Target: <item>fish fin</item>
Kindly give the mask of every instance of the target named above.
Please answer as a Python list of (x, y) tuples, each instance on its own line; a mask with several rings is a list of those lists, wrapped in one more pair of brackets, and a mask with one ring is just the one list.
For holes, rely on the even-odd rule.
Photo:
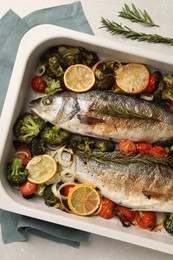
[(105, 123), (105, 119), (104, 121), (103, 119), (90, 116), (84, 115), (79, 114), (78, 116), (77, 114), (77, 117), (82, 124), (91, 125), (95, 125)]

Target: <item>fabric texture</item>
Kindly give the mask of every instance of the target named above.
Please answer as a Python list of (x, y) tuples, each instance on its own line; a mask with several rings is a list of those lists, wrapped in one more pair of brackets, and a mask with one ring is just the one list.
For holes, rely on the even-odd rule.
[[(0, 21), (0, 87), (0, 112), (2, 109), (8, 87), (19, 44), (21, 39), (28, 30), (40, 24), (51, 24), (74, 30), (90, 34), (94, 34), (86, 19), (80, 2), (75, 2), (72, 4), (64, 5), (40, 10), (33, 12), (22, 19), (15, 13), (11, 9), (6, 13)], [(56, 242), (66, 244), (78, 248), (81, 242), (88, 242), (90, 235), (90, 233), (79, 230), (44, 221), (36, 219), (10, 212), (0, 209), (0, 218), (2, 234), (2, 239), (4, 243), (8, 243), (16, 241), (23, 241), (27, 240), (27, 232)]]

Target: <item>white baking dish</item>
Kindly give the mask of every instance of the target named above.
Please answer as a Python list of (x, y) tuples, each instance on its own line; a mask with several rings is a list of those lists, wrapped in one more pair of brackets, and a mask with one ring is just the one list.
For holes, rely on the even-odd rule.
[(138, 245), (168, 253), (173, 255), (173, 238), (164, 232), (151, 232), (134, 227), (124, 228), (119, 221), (115, 219), (107, 220), (97, 217), (81, 217), (66, 213), (62, 211), (53, 208), (49, 208), (39, 199), (24, 200), (15, 189), (11, 188), (6, 181), (5, 176), (6, 166), (9, 161), (12, 149), (12, 127), (20, 112), (27, 107), (29, 100), (34, 97), (30, 85), (30, 81), (33, 74), (33, 70), (41, 54), (51, 47), (56, 45), (63, 44), (81, 46), (98, 53), (106, 57), (114, 57), (121, 61), (133, 61), (147, 64), (166, 72), (171, 72), (173, 67), (173, 59), (171, 60), (170, 56), (163, 55), (155, 52), (141, 49), (112, 41), (65, 29), (50, 25), (42, 25), (30, 30), (23, 38), (20, 44), (15, 63), (6, 98), (3, 109), (0, 123), (1, 127), (0, 150), (0, 207), (3, 209), (40, 219), (87, 231), (104, 236)]

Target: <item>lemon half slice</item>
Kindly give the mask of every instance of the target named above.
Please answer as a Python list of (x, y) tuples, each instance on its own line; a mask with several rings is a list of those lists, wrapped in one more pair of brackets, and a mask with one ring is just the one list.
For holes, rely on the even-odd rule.
[(85, 92), (91, 89), (93, 86), (95, 82), (95, 77), (93, 72), (90, 68), (85, 65), (81, 64), (77, 64), (73, 65), (70, 65), (72, 66), (68, 67), (64, 74), (64, 83), (67, 89), (72, 91), (75, 92)]
[(49, 180), (54, 177), (58, 170), (58, 166), (56, 161), (52, 156), (47, 154), (42, 154), (44, 155), (39, 155), (32, 158), (27, 165), (26, 168), (29, 172), (28, 180), (34, 183), (39, 184), (45, 183)]
[(117, 86), (125, 92), (129, 94), (135, 94), (143, 92), (146, 88), (148, 86), (150, 74), (147, 68), (142, 64), (134, 63), (130, 63), (125, 65), (124, 65), (121, 73), (118, 74), (116, 78), (116, 82)]
[(96, 212), (96, 211), (99, 207), (101, 202), (101, 198), (100, 193), (94, 188), (96, 187), (91, 184), (86, 183), (82, 184), (78, 184), (73, 187), (70, 191), (68, 195), (68, 204), (71, 211), (75, 214), (82, 216), (87, 216), (92, 214)]

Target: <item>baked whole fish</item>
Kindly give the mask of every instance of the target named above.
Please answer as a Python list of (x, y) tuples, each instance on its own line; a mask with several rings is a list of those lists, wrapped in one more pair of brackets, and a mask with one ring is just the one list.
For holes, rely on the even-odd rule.
[(112, 92), (95, 90), (84, 93), (63, 92), (63, 93), (48, 97), (38, 98), (30, 102), (31, 110), (45, 120), (71, 132), (94, 137), (108, 139), (116, 141), (126, 138), (136, 142), (141, 141), (147, 141), (151, 143), (173, 139), (173, 114), (158, 104), (153, 102), (150, 102), (130, 96), (119, 94), (113, 94)]
[(93, 184), (100, 189), (102, 195), (108, 198), (118, 204), (125, 206), (134, 210), (145, 210), (163, 212), (173, 212), (173, 170), (169, 167), (164, 165), (154, 164), (132, 163), (128, 165), (118, 164), (112, 164), (106, 165), (93, 160), (81, 158), (77, 157), (76, 170), (76, 179), (81, 182)]

